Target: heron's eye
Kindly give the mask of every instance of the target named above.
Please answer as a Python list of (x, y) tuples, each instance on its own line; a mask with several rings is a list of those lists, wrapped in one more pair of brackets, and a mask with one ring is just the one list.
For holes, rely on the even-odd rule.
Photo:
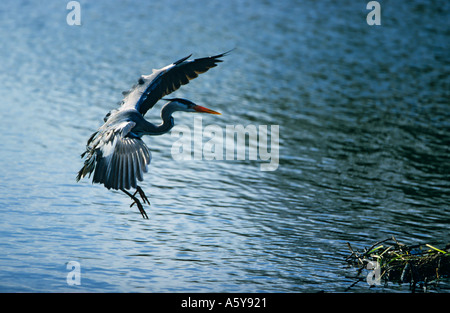
[(143, 78), (141, 78), (143, 77), (139, 78), (138, 83), (140, 85), (144, 84), (145, 82)]

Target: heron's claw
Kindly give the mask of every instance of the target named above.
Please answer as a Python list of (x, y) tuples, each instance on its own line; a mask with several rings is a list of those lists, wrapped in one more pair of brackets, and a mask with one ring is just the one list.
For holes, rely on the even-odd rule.
[(144, 203), (148, 203), (146, 204), (151, 205), (150, 202), (142, 189), (138, 186), (137, 186), (135, 194), (138, 192)]
[(140, 212), (142, 215), (144, 219), (148, 219), (148, 217), (141, 203), (138, 198), (133, 198), (134, 201), (133, 202), (130, 206), (131, 207), (136, 203)]
[(138, 207), (138, 208), (144, 219), (148, 219), (148, 217), (141, 203), (137, 197), (136, 196), (137, 191), (140, 194), (145, 204), (146, 201), (149, 205), (150, 203), (144, 193), (140, 187), (137, 187), (137, 188), (136, 192), (132, 195), (125, 190), (123, 189), (121, 190), (125, 193), (133, 200), (132, 204), (129, 206), (132, 207), (135, 203)]
[(142, 205), (139, 200), (136, 199), (135, 201), (138, 207), (140, 212), (142, 215), (144, 219), (148, 219), (148, 217)]
[[(136, 188), (135, 194), (134, 192), (133, 197), (136, 197), (136, 195), (138, 192), (143, 202), (149, 204), (147, 205), (151, 205), (151, 204), (144, 192), (138, 185)], [(135, 201), (129, 206), (131, 207), (137, 202)]]

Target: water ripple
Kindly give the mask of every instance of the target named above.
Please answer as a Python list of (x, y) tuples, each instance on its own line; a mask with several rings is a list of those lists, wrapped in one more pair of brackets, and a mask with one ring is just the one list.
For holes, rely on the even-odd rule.
[[(425, 6), (420, 0), (383, 6), (383, 27), (365, 26), (366, 7), (351, 1), (337, 4), (327, 1), (322, 3), (222, 1), (180, 3), (174, 0), (169, 5), (146, 1), (134, 6), (119, 2), (114, 7), (100, 2), (83, 4), (83, 25), (77, 28), (65, 24), (65, 7), (52, 0), (45, 7), (10, 1), (2, 13), (1, 86), (0, 199), (0, 291), (25, 292), (79, 291), (110, 292), (242, 292), (343, 291), (353, 282), (348, 279), (355, 273), (343, 267), (347, 241), (361, 248), (393, 234), (404, 242), (447, 243), (450, 211), (450, 116), (448, 108), (450, 68), (448, 30), (449, 5)], [(174, 161), (169, 151), (175, 139), (169, 135), (144, 139), (154, 156), (143, 186), (150, 198), (149, 221), (144, 221), (125, 196), (86, 181), (75, 183), (86, 139), (101, 124), (103, 116), (120, 101), (121, 94), (140, 75), (194, 51), (196, 57), (237, 47), (221, 66), (176, 92), (178, 96), (187, 97), (224, 113), (218, 118), (205, 118), (204, 125), (280, 125), (280, 167), (274, 172), (260, 172), (261, 160)], [(66, 280), (68, 261), (79, 261), (82, 269), (82, 286), (68, 286)], [(175, 117), (177, 124), (192, 125), (192, 118), (179, 113)], [(400, 286), (387, 286), (382, 291), (408, 292)], [(147, 118), (158, 122), (158, 107)], [(355, 291), (370, 292), (362, 283)]]

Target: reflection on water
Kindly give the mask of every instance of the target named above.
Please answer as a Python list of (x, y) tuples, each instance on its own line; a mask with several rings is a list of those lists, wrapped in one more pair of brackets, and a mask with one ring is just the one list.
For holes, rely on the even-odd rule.
[[(67, 26), (65, 5), (53, 0), (45, 7), (19, 1), (7, 3), (0, 9), (2, 42), (0, 72), (2, 101), (0, 167), (0, 291), (7, 291), (240, 292), (344, 291), (353, 281), (354, 271), (345, 268), (346, 242), (359, 249), (393, 234), (404, 243), (426, 242), (439, 246), (448, 241), (450, 190), (450, 145), (449, 76), (450, 68), (448, 18), (450, 7), (446, 1), (430, 7), (417, 0), (404, 3), (382, 2), (382, 27), (367, 26), (365, 5), (350, 1), (296, 2), (217, 1), (181, 3), (175, 0), (169, 5), (156, 2), (126, 3), (82, 3), (82, 26)], [(219, 66), (175, 93), (222, 112), (223, 116), (203, 117), (203, 125), (280, 125), (280, 166), (273, 172), (260, 171), (261, 160), (208, 160), (174, 161), (170, 151), (176, 138), (169, 135), (144, 139), (153, 152), (153, 162), (142, 186), (152, 201), (147, 222), (123, 195), (86, 181), (75, 183), (75, 175), (82, 163), (79, 156), (89, 135), (101, 124), (103, 116), (121, 100), (121, 91), (128, 89), (140, 75), (194, 52), (195, 57), (222, 52), (237, 47)], [(66, 285), (66, 262), (77, 261), (81, 263), (81, 286)], [(194, 115), (175, 114), (176, 124), (193, 126)], [(407, 291), (407, 287), (394, 285), (376, 291)], [(160, 104), (147, 118), (158, 122)], [(369, 292), (368, 286), (361, 284), (352, 291)]]

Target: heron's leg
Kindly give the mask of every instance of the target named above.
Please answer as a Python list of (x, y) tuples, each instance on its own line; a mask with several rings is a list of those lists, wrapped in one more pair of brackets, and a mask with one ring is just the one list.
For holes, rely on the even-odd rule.
[(142, 198), (143, 202), (148, 204), (151, 205), (147, 197), (144, 192), (139, 185), (138, 187), (137, 185), (136, 190), (136, 191), (134, 195), (136, 195), (136, 193), (139, 193), (140, 197)]
[[(137, 196), (136, 195), (138, 192), (143, 202), (148, 204), (151, 205), (151, 204), (144, 192), (138, 185), (136, 188), (135, 194), (134, 192), (133, 196)], [(134, 204), (134, 202), (133, 202), (131, 206), (135, 205)]]
[(134, 201), (130, 206), (130, 207), (134, 205), (134, 203), (136, 203), (140, 212), (142, 215), (144, 219), (148, 219), (148, 217), (141, 203), (138, 198), (126, 191), (127, 190), (121, 189), (124, 193), (128, 195), (131, 199), (135, 200)]

